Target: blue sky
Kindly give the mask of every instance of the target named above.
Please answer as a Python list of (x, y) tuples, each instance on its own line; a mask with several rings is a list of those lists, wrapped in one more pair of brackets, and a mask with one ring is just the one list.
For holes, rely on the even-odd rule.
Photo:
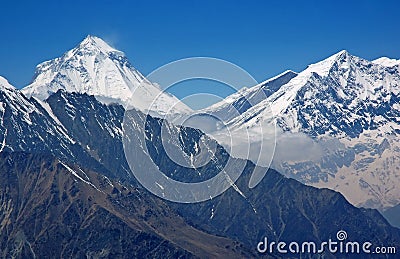
[[(368, 59), (374, 59), (381, 56), (400, 58), (400, 5), (399, 1), (290, 1), (120, 1), (3, 1), (1, 5), (0, 26), (0, 75), (4, 76), (19, 89), (29, 83), (33, 76), (35, 67), (40, 62), (59, 56), (79, 43), (86, 35), (91, 34), (101, 37), (120, 50), (124, 51), (134, 66), (145, 75), (162, 65), (178, 59), (196, 56), (206, 56), (220, 58), (234, 63), (245, 69), (258, 81), (264, 80), (288, 69), (300, 71), (310, 64), (346, 48), (350, 53)], [(175, 94), (183, 96), (197, 89), (188, 87), (186, 91), (179, 91)], [(218, 95), (227, 95), (231, 91), (227, 88)], [(203, 87), (199, 82), (196, 87)], [(208, 87), (211, 92), (214, 87)]]

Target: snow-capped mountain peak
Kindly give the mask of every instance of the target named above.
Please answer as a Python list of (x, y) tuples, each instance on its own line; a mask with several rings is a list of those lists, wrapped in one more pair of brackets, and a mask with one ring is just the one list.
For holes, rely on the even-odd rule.
[[(266, 80), (250, 88), (245, 87), (233, 94), (227, 97), (221, 101), (203, 110), (203, 112), (212, 114), (225, 121), (229, 121), (234, 124), (241, 124), (240, 120), (247, 121), (256, 114), (260, 114), (260, 111), (265, 109), (271, 113), (271, 108), (274, 113), (278, 114), (284, 110), (288, 106), (302, 86), (308, 82), (316, 74), (322, 78), (328, 76), (332, 68), (336, 67), (340, 69), (348, 69), (351, 63), (355, 61), (356, 57), (352, 56), (348, 51), (343, 50), (325, 59), (314, 64), (309, 65), (303, 72), (297, 73), (291, 70), (287, 70), (276, 76)], [(271, 98), (276, 100), (280, 99), (282, 101), (271, 103)], [(236, 116), (243, 114), (242, 118)]]
[(120, 51), (115, 49), (105, 42), (105, 41), (98, 37), (90, 35), (88, 35), (79, 45), (80, 49), (97, 49), (102, 52), (107, 53), (112, 52), (116, 52), (123, 53)]
[[(67, 52), (62, 56), (38, 65), (33, 82), (22, 90), (24, 94), (29, 97), (33, 96), (41, 100), (45, 100), (52, 94), (61, 89), (69, 92), (86, 93), (90, 95), (94, 95), (98, 100), (104, 103), (119, 103), (126, 107), (132, 107), (147, 112), (149, 109), (153, 115), (163, 115), (167, 113), (182, 113), (192, 111), (172, 95), (163, 92), (155, 85), (151, 83), (137, 70), (130, 63), (124, 53), (111, 47), (104, 41), (97, 37), (89, 35), (75, 48)], [(151, 109), (149, 106), (156, 98), (157, 99)], [(172, 111), (169, 110), (173, 107)]]
[[(61, 58), (65, 60), (71, 58), (76, 55), (81, 56), (87, 56), (104, 55), (108, 56), (119, 57), (119, 59), (126, 59), (125, 55), (123, 52), (112, 47), (102, 39), (93, 35), (89, 35), (73, 49), (66, 52)], [(38, 67), (42, 65), (40, 64)], [(48, 62), (43, 62), (46, 63)]]
[(307, 69), (303, 72), (313, 73), (311, 72), (316, 73), (320, 76), (323, 77), (327, 76), (329, 72), (334, 65), (335, 64), (340, 61), (343, 63), (343, 61), (347, 60), (352, 56), (345, 50), (343, 50), (331, 56), (326, 59), (321, 61), (314, 64), (309, 65)]
[[(400, 142), (398, 138), (400, 131), (400, 105), (400, 66), (391, 66), (386, 58), (372, 62), (350, 54), (346, 51), (341, 51), (323, 60), (310, 65), (262, 101), (230, 120), (229, 124), (239, 128), (252, 129), (264, 121), (276, 121), (280, 134), (277, 138), (277, 151), (272, 165), (286, 175), (317, 187), (327, 187), (341, 192), (355, 205), (377, 208), (385, 208), (396, 205), (400, 202), (399, 181)], [(310, 154), (302, 157), (303, 152)], [(304, 146), (301, 143), (311, 143)], [(230, 103), (236, 102), (229, 99)]]
[[(323, 78), (329, 76), (334, 67), (338, 70), (346, 70), (347, 72), (343, 73), (343, 76), (347, 77), (349, 73), (351, 64), (354, 60), (355, 57), (349, 54), (346, 50), (343, 50), (323, 60), (313, 64), (309, 65), (305, 70), (301, 72), (295, 77), (284, 85), (269, 98), (266, 102), (270, 103), (273, 114), (279, 114), (289, 107), (292, 102), (296, 97), (299, 91), (306, 85), (316, 77)], [(311, 91), (307, 91), (310, 92), (306, 95), (311, 95)], [(262, 104), (261, 107), (265, 107), (265, 104)]]
[(386, 57), (382, 57), (377, 59), (371, 62), (373, 62), (373, 63), (388, 67), (392, 67), (395, 66), (400, 65), (400, 60), (393, 59)]
[(9, 83), (7, 79), (1, 76), (0, 77), (0, 91), (6, 89), (11, 90), (15, 89), (14, 86), (13, 86)]
[[(20, 91), (10, 84), (6, 78), (0, 76), (0, 111), (4, 111), (5, 107), (9, 106), (14, 113), (18, 112), (22, 114), (26, 122), (30, 123), (29, 114), (36, 108), (28, 101), (24, 95), (20, 93)], [(0, 124), (1, 126), (4, 122), (4, 119), (5, 118), (1, 117)], [(0, 115), (4, 117), (4, 114)]]

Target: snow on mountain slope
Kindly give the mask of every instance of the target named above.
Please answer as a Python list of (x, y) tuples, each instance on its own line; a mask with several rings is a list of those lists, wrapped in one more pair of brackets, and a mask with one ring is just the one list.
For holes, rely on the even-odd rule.
[(33, 82), (22, 90), (27, 97), (34, 96), (41, 100), (47, 99), (51, 94), (56, 92), (61, 89), (71, 92), (86, 93), (94, 96), (100, 101), (107, 103), (115, 102), (127, 106), (133, 107), (146, 112), (153, 101), (156, 100), (150, 111), (154, 114), (163, 115), (169, 113), (186, 113), (192, 110), (189, 108), (172, 95), (161, 91), (157, 86), (151, 83), (138, 71), (129, 62), (124, 53), (111, 47), (100, 38), (92, 36), (87, 36), (78, 46), (67, 52), (61, 57), (41, 63), (37, 67)]
[(392, 67), (395, 66), (400, 65), (400, 60), (392, 59), (391, 59), (387, 57), (382, 57), (377, 59), (371, 62), (373, 62), (373, 63), (388, 67)]
[(288, 70), (251, 88), (246, 88), (246, 87), (231, 95), (219, 102), (201, 111), (210, 115), (210, 113), (224, 121), (228, 121), (235, 117), (239, 114), (243, 113), (253, 106), (259, 103), (279, 89), (283, 85), (287, 83), (292, 79), (298, 75), (295, 72)]
[[(66, 132), (62, 125), (51, 120), (51, 118), (46, 118), (49, 116), (48, 111), (43, 108), (39, 103), (28, 99), (18, 90), (14, 87), (4, 78), (0, 76), (0, 97), (1, 103), (0, 107), (1, 119), (0, 123), (1, 131), (4, 135), (4, 144), (7, 137), (14, 137), (10, 136), (12, 131), (17, 134), (16, 141), (21, 142), (18, 146), (24, 149), (25, 145), (29, 145), (25, 140), (25, 138), (30, 137), (35, 134), (40, 135), (40, 131), (35, 131), (35, 127), (41, 126), (46, 127), (46, 133), (67, 141), (71, 144), (75, 144), (75, 143)], [(39, 119), (43, 121), (42, 125), (36, 125), (33, 123)], [(26, 125), (26, 129), (30, 132), (29, 136), (24, 136), (25, 127)], [(15, 145), (10, 145), (11, 150), (15, 148)], [(37, 136), (41, 138), (45, 136)]]
[(258, 127), (262, 123), (275, 121), (278, 126), (277, 145), (273, 165), (279, 171), (304, 183), (319, 187), (325, 187), (342, 192), (350, 202), (356, 205), (377, 208), (386, 208), (400, 204), (400, 118), (400, 66), (392, 66), (385, 62), (373, 62), (350, 55), (347, 51), (342, 51), (322, 61), (311, 65), (278, 89), (268, 97), (229, 121), (231, 128), (243, 128), (250, 129)]
[(4, 90), (6, 89), (11, 90), (15, 89), (4, 77), (0, 76), (0, 90)]
[(4, 78), (0, 76), (0, 86), (1, 102), (1, 106), (0, 111), (2, 112), (1, 117), (1, 126), (3, 126), (5, 122), (5, 115), (6, 110), (10, 110), (13, 115), (18, 114), (20, 119), (24, 121), (26, 124), (31, 125), (32, 123), (30, 116), (31, 112), (37, 111), (35, 106), (31, 103), (14, 87)]
[[(304, 109), (317, 108), (315, 102), (321, 103), (331, 106), (339, 113), (348, 108), (353, 109), (362, 102), (368, 100), (372, 103), (376, 103), (381, 99), (387, 100), (391, 96), (387, 93), (399, 94), (399, 90), (397, 87), (399, 78), (398, 69), (394, 67), (393, 68), (383, 67), (379, 65), (375, 65), (368, 61), (351, 55), (347, 51), (342, 51), (324, 60), (311, 65), (286, 84), (264, 101), (254, 106), (240, 117), (233, 120), (238, 124), (242, 124), (257, 114), (257, 117), (271, 117), (269, 109), (264, 113), (265, 107), (270, 106), (274, 115), (280, 117), (279, 123), (283, 128), (292, 130), (301, 128), (300, 120), (307, 121), (311, 124), (306, 127), (311, 129), (319, 125), (313, 125), (313, 121), (319, 124), (318, 119), (332, 120), (328, 114), (315, 113), (306, 118), (298, 118), (294, 105), (298, 108), (303, 105)], [(321, 118), (327, 115), (329, 118)], [(332, 124), (331, 129), (335, 131)], [(318, 116), (318, 118), (313, 118), (313, 116)], [(251, 126), (248, 122), (246, 126)]]
[(52, 112), (50, 107), (41, 101), (34, 98), (28, 99), (17, 89), (8, 83), (6, 79), (0, 77), (0, 152), (7, 151), (17, 151), (36, 152), (49, 154), (53, 154), (63, 160), (67, 160), (73, 162), (84, 161), (86, 166), (90, 165), (104, 172), (104, 168), (90, 155), (84, 150), (81, 146), (69, 133)]

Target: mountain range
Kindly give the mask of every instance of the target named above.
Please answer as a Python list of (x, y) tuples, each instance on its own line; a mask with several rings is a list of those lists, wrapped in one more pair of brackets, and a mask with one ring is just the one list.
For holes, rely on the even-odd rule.
[[(278, 127), (277, 138), (277, 146), (273, 163), (273, 167), (287, 176), (316, 187), (324, 187), (339, 191), (354, 205), (384, 210), (400, 204), (400, 176), (399, 163), (400, 105), (400, 61), (386, 58), (380, 58), (372, 62), (352, 55), (346, 51), (342, 51), (309, 67), (298, 74), (289, 71), (261, 84), (234, 94), (205, 110), (205, 112), (215, 115), (223, 114), (232, 128), (254, 128), (266, 121), (274, 121)], [(226, 107), (239, 107), (234, 115)], [(257, 93), (263, 91), (265, 98), (257, 98)], [(249, 106), (244, 100), (251, 100), (254, 105)]]
[[(399, 67), (394, 60), (381, 59), (371, 62), (353, 56), (343, 51), (298, 73), (289, 71), (249, 89), (245, 89), (206, 110), (210, 113), (225, 116), (224, 120), (237, 128), (254, 127), (251, 123), (262, 120), (271, 120), (279, 126), (282, 132), (277, 137), (277, 152), (281, 152), (280, 140), (285, 141), (289, 134), (309, 138), (316, 145), (332, 145), (317, 161), (274, 161), (275, 170), (259, 167), (249, 160), (231, 157), (224, 147), (198, 129), (176, 125), (156, 117), (168, 113), (172, 106), (176, 114), (193, 112), (171, 95), (163, 92), (156, 85), (146, 80), (129, 62), (122, 52), (116, 50), (97, 37), (88, 36), (82, 43), (59, 58), (38, 65), (34, 81), (21, 91), (10, 85), (4, 78), (0, 78), (1, 123), (0, 128), (1, 149), (0, 160), (1, 175), (0, 196), (0, 249), (3, 257), (181, 257), (257, 257), (256, 244), (265, 237), (275, 241), (284, 240), (321, 242), (333, 237), (343, 228), (353, 240), (392, 245), (399, 249), (400, 230), (390, 225), (377, 210), (354, 207), (361, 204), (374, 208), (393, 207), (398, 204), (398, 170), (394, 166), (397, 160), (398, 108), (398, 89)], [(144, 120), (146, 132), (134, 127), (130, 137), (136, 138), (145, 133), (143, 145), (154, 163), (170, 178), (184, 182), (197, 182), (214, 177), (230, 158), (234, 165), (244, 164), (243, 173), (225, 193), (207, 201), (191, 204), (169, 202), (148, 192), (133, 175), (125, 156), (123, 143), (124, 133), (123, 121), (127, 107), (133, 107), (133, 121)], [(198, 169), (187, 168), (171, 160), (163, 144), (164, 138), (181, 149), (189, 157), (197, 157), (201, 160), (205, 153), (200, 150), (216, 144), (213, 155), (215, 159)], [(266, 171), (265, 177), (252, 189), (247, 185), (255, 168)], [(154, 111), (145, 111), (146, 101), (161, 95)], [(353, 195), (342, 186), (350, 186), (360, 197), (367, 193), (369, 203)], [(368, 170), (378, 168), (385, 161), (393, 161), (385, 164), (389, 170), (384, 174)], [(321, 255), (306, 255), (311, 258), (321, 256), (329, 258), (336, 256), (328, 252)], [(169, 130), (161, 137), (162, 126), (166, 124)], [(228, 111), (233, 107), (240, 112), (234, 116)], [(272, 114), (262, 114), (266, 107), (271, 107)], [(138, 155), (146, 155), (144, 149), (136, 149)], [(360, 178), (366, 182), (364, 189), (360, 189)], [(280, 258), (283, 254), (273, 253), (268, 256)], [(344, 175), (342, 185), (337, 181)], [(260, 98), (260, 90), (266, 98)], [(252, 107), (245, 99), (251, 99)]]

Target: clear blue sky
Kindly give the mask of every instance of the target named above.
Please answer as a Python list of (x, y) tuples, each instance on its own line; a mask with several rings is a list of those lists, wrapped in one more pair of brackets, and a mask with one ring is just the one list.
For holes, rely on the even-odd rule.
[(4, 76), (19, 89), (29, 83), (33, 76), (35, 67), (38, 63), (59, 56), (79, 43), (86, 35), (91, 34), (101, 37), (120, 50), (124, 51), (134, 66), (145, 75), (160, 66), (178, 59), (196, 56), (207, 56), (220, 58), (235, 63), (249, 72), (256, 80), (261, 81), (273, 76), (287, 69), (301, 71), (309, 64), (315, 62), (341, 50), (346, 48), (351, 54), (370, 59), (385, 56), (400, 59), (400, 1), (341, 1), (217, 1), (199, 0), (187, 1), (58, 1), (5, 1), (1, 2), (0, 21), (0, 75)]

